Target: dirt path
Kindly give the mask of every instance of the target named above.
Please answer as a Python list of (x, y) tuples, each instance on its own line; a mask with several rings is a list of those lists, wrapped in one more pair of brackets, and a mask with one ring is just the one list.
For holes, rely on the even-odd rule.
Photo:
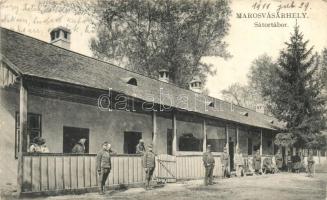
[[(234, 199), (243, 200), (285, 200), (326, 200), (327, 178), (327, 173), (321, 174), (316, 174), (316, 178), (309, 178), (304, 175), (306, 174), (295, 174), (281, 173), (283, 174), (258, 176), (241, 178), (221, 179), (215, 179), (216, 184), (206, 187), (202, 185), (202, 180), (198, 180), (168, 184), (164, 187), (146, 191), (142, 188), (133, 188), (123, 191), (113, 191), (107, 192), (105, 196), (101, 196), (96, 193), (92, 193), (80, 195), (71, 195), (50, 197), (44, 199), (51, 200), (54, 199), (62, 200), (77, 199), (81, 200), (88, 199), (93, 199), (136, 200), (184, 200), (188, 199), (199, 200), (212, 200), (223, 199), (230, 200)], [(37, 198), (38, 199), (43, 199), (45, 198)]]

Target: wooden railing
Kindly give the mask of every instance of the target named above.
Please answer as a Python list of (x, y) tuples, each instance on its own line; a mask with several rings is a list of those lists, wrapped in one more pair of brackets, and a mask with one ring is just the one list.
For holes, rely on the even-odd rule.
[[(176, 163), (177, 171), (176, 169), (177, 175), (177, 179), (194, 179), (203, 178), (204, 176), (204, 168), (203, 164), (202, 157), (201, 155), (193, 155), (195, 156), (187, 155), (178, 155), (180, 156), (176, 156)], [(216, 176), (222, 176), (221, 164), (220, 160), (220, 156), (214, 156), (215, 160), (215, 165), (213, 175)]]
[[(96, 154), (27, 154), (23, 156), (23, 179), (22, 192), (29, 192), (52, 191), (78, 189), (97, 187), (98, 184), (96, 166)], [(112, 168), (107, 182), (110, 186), (124, 184), (129, 184), (142, 183), (144, 180), (144, 171), (142, 167), (142, 159), (140, 155), (116, 155), (112, 157)]]

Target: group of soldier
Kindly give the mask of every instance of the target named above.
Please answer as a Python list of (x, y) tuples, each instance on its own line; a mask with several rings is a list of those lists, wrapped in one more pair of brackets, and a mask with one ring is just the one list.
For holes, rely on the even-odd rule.
[[(246, 163), (241, 153), (239, 148), (237, 148), (234, 157), (235, 174), (237, 177), (241, 177), (245, 175), (245, 168), (253, 167), (254, 174), (261, 175), (265, 170), (267, 173), (267, 167), (264, 162), (262, 163), (262, 158), (259, 150), (257, 150), (253, 157), (252, 161), (252, 165), (248, 163)], [(213, 172), (215, 165), (215, 160), (213, 155), (211, 151), (211, 145), (208, 145), (205, 153), (203, 153), (203, 163), (205, 170), (204, 184), (209, 185), (213, 184)], [(223, 152), (220, 157), (222, 174), (223, 178), (227, 178), (230, 177), (230, 157), (227, 151), (227, 148), (225, 147)], [(278, 152), (272, 157), (270, 165), (271, 169), (270, 173), (274, 173), (283, 170), (283, 157), (279, 149)], [(308, 176), (312, 178), (314, 171), (314, 163), (313, 154), (310, 149), (307, 161), (307, 168)], [(295, 169), (295, 172), (298, 172), (299, 166), (303, 159), (297, 158), (297, 156), (293, 156), (293, 161), (292, 165), (289, 164), (289, 160), (290, 156), (287, 156), (287, 164), (288, 172), (291, 166)], [(266, 167), (266, 170), (262, 169)]]
[[(111, 156), (112, 154), (116, 154), (111, 148), (111, 144), (107, 143), (109, 142), (104, 142), (102, 145), (102, 149), (98, 152), (96, 162), (96, 167), (98, 175), (99, 194), (103, 195), (105, 190), (105, 183), (111, 170)], [(153, 148), (152, 144), (149, 144), (145, 149), (145, 145), (143, 140), (141, 139), (136, 147), (136, 153), (139, 154), (143, 155), (142, 165), (144, 169), (145, 173), (145, 189), (150, 189), (150, 182), (152, 178), (154, 172), (155, 166), (155, 158), (156, 154), (153, 152)]]

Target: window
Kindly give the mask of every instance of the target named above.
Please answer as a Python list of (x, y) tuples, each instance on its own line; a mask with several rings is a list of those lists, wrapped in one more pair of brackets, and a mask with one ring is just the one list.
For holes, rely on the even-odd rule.
[[(30, 142), (31, 143), (35, 137), (41, 137), (41, 116), (40, 114), (28, 113), (27, 116), (27, 130), (29, 137), (28, 139)], [(15, 127), (15, 158), (18, 158), (18, 154), (20, 147), (20, 121), (19, 112), (16, 112), (16, 117), (15, 122), (16, 120)]]
[(142, 133), (140, 132), (124, 132), (124, 153), (127, 154), (135, 154), (136, 152), (136, 147), (139, 142), (140, 139), (142, 139)]
[(55, 38), (55, 32), (51, 32), (50, 36), (51, 34), (51, 40), (54, 40)]
[(207, 125), (206, 129), (207, 137), (207, 145), (211, 145), (211, 151), (214, 152), (223, 152), (223, 150), (226, 144), (226, 134), (225, 127), (219, 126), (215, 126)]
[(56, 38), (60, 38), (59, 37), (60, 32), (58, 31), (56, 31), (55, 34), (56, 34)]
[(85, 153), (89, 153), (89, 129), (87, 128), (69, 127), (64, 126), (63, 129), (63, 153), (72, 153), (72, 150), (76, 143), (78, 143), (80, 139), (85, 138), (86, 140), (84, 144), (85, 146)]
[(68, 34), (65, 30), (64, 32), (64, 38), (67, 39), (68, 39)]
[(179, 150), (182, 151), (202, 151), (203, 146), (202, 145), (202, 139), (199, 139), (195, 137), (192, 133), (184, 133), (183, 135), (179, 137)]

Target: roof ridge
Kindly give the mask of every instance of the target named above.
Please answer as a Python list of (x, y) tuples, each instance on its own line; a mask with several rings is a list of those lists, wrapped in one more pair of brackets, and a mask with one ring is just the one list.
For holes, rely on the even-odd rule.
[[(246, 109), (253, 112), (265, 115), (266, 116), (271, 117), (271, 116), (261, 113), (255, 111), (255, 110), (238, 105), (232, 103), (212, 96), (207, 95), (202, 93), (198, 93), (188, 89), (182, 87), (170, 82), (165, 82), (161, 81), (158, 79), (147, 76), (138, 72), (133, 71), (129, 69), (124, 68), (106, 61), (96, 58), (74, 51), (57, 46), (50, 43), (34, 37), (25, 34), (0, 26), (0, 30), (1, 29), (26, 37), (41, 43), (45, 44), (54, 48), (57, 48), (79, 56), (81, 56), (85, 58), (90, 59), (106, 64), (111, 67), (113, 67), (133, 73), (146, 78), (160, 82), (160, 83), (170, 85), (177, 88), (182, 89), (186, 91), (191, 92), (198, 95), (201, 95), (206, 98), (208, 97), (213, 99), (216, 100), (230, 104), (232, 104), (235, 106)], [(1, 35), (1, 30), (0, 32), (0, 37)]]

